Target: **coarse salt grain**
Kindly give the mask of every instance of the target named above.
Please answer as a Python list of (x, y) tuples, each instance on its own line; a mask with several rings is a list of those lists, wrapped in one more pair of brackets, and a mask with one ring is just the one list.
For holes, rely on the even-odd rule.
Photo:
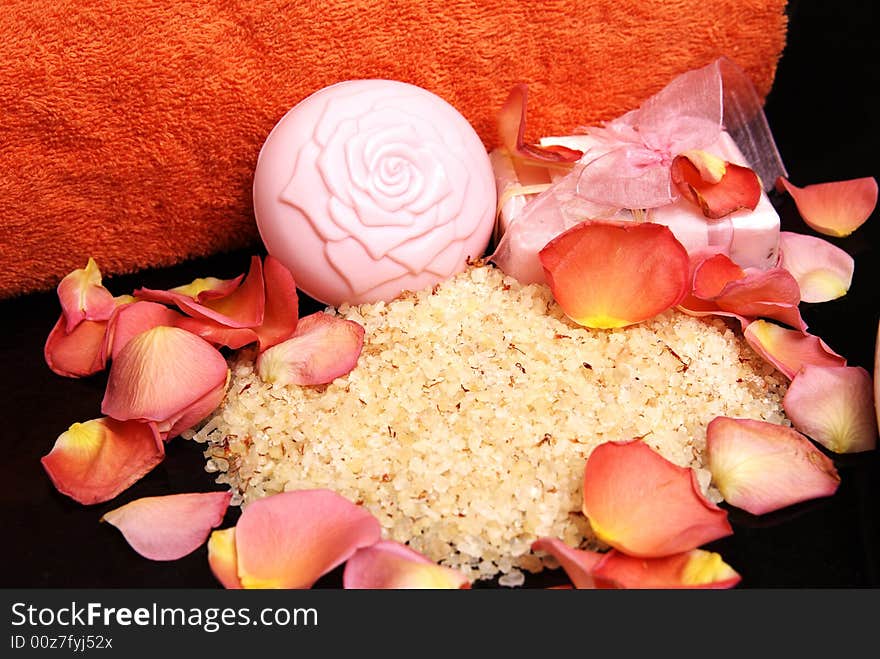
[(554, 536), (573, 546), (600, 548), (581, 512), (581, 482), (585, 461), (592, 449), (602, 442), (639, 437), (674, 463), (695, 469), (700, 486), (711, 500), (720, 501), (704, 462), (706, 424), (719, 414), (787, 424), (781, 405), (787, 382), (720, 319), (696, 319), (672, 310), (639, 325), (616, 330), (591, 330), (577, 326), (564, 316), (545, 285), (524, 286), (492, 266), (476, 265), (432, 290), (407, 294), (394, 302), (327, 309), (366, 327), (365, 346), (354, 371), (328, 385), (317, 387), (277, 386), (261, 382), (254, 370), (254, 350), (243, 350), (231, 360), (232, 376), (225, 401), (197, 432), (186, 435), (206, 444), (207, 470), (220, 472), (217, 481), (232, 486), (235, 503), (247, 503), (277, 492), (325, 486), (366, 507), (379, 519), (385, 535), (475, 579), (499, 577), (499, 585), (521, 586), (524, 570), (534, 572), (557, 563), (532, 553), (529, 545), (540, 536)]

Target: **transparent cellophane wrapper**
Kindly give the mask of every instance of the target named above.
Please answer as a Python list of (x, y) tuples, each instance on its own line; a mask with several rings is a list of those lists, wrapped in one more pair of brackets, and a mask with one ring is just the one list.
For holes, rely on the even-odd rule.
[[(584, 152), (572, 168), (543, 167), (515, 162), (505, 150), (497, 149), (490, 154), (498, 186), (499, 210), (492, 261), (509, 274), (526, 283), (545, 281), (537, 253), (554, 237), (584, 220), (612, 220), (616, 222), (656, 222), (668, 226), (690, 254), (724, 253), (744, 268), (770, 268), (778, 263), (779, 218), (766, 193), (786, 173), (759, 98), (746, 74), (731, 60), (721, 57), (705, 67), (682, 74), (636, 109), (602, 126), (581, 128), (574, 135), (542, 138), (541, 146), (561, 145)], [(749, 167), (757, 173), (765, 189), (755, 210), (743, 209), (718, 219), (705, 218), (697, 206), (679, 196), (671, 182), (669, 169), (674, 156), (695, 149), (707, 151), (729, 162)]]

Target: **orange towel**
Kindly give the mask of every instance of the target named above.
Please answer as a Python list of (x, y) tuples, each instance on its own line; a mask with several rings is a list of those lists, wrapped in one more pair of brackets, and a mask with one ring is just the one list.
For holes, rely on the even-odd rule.
[(683, 71), (700, 66), (726, 53), (749, 73), (762, 97), (768, 93), (785, 40), (785, 0), (553, 0), (524, 2), (520, 0), (374, 0), (311, 2), (204, 0), (158, 2), (143, 0), (6, 0), (0, 13), (0, 297), (52, 287), (65, 274), (94, 256), (105, 275), (176, 263), (188, 258), (259, 244), (251, 207), (252, 175), (259, 149), (275, 122), (304, 96), (328, 84), (345, 79), (376, 77), (404, 80), (436, 92), (463, 112), (489, 147), (495, 145), (495, 115), (513, 84), (525, 81), (530, 91), (527, 138), (569, 131), (576, 126), (612, 118), (633, 107)]

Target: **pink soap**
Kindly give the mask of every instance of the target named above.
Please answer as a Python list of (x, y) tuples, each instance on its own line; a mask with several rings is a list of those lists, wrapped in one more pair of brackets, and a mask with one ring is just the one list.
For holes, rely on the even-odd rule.
[(405, 290), (420, 290), (434, 285), (463, 270), (468, 260), (483, 256), (493, 229), (496, 200), (494, 176), (486, 149), (468, 121), (448, 103), (429, 91), (406, 83), (384, 80), (357, 80), (338, 83), (314, 93), (292, 108), (274, 127), (263, 146), (255, 170), (253, 193), (256, 221), (267, 251), (288, 266), (302, 292), (332, 306), (391, 300)]

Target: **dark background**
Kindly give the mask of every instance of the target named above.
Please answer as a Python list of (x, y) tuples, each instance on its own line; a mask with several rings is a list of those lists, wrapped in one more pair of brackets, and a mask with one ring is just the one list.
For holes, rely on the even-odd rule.
[[(217, 587), (207, 564), (205, 547), (176, 562), (153, 562), (136, 555), (115, 528), (97, 522), (103, 513), (139, 497), (221, 489), (205, 471), (199, 445), (178, 439), (169, 443), (165, 462), (113, 501), (85, 508), (55, 491), (38, 461), (71, 423), (99, 417), (106, 374), (75, 381), (54, 375), (43, 362), (42, 344), (61, 311), (54, 292), (0, 302), (0, 362), (5, 366), (0, 391), (0, 415), (5, 453), (0, 490), (0, 566), (0, 587)], [(799, 185), (866, 176), (880, 177), (877, 164), (878, 61), (873, 2), (791, 2), (788, 42), (765, 111), (792, 182)], [(836, 495), (758, 518), (730, 509), (735, 535), (709, 545), (743, 576), (742, 588), (866, 588), (880, 585), (880, 462), (876, 453), (833, 457), (843, 481)], [(830, 239), (856, 258), (853, 286), (846, 298), (819, 305), (802, 305), (802, 312), (812, 331), (854, 364), (873, 371), (875, 337), (878, 326), (878, 212), (866, 224), (847, 239)], [(162, 289), (191, 281), (196, 276), (232, 277), (246, 271), (250, 253), (240, 252), (104, 281), (115, 295), (142, 285)], [(785, 229), (814, 235), (798, 218), (790, 198), (775, 197)], [(529, 578), (526, 585), (535, 587), (566, 582), (558, 571)], [(318, 586), (337, 587), (339, 570), (320, 581)], [(224, 526), (233, 524), (239, 511), (231, 508)]]

